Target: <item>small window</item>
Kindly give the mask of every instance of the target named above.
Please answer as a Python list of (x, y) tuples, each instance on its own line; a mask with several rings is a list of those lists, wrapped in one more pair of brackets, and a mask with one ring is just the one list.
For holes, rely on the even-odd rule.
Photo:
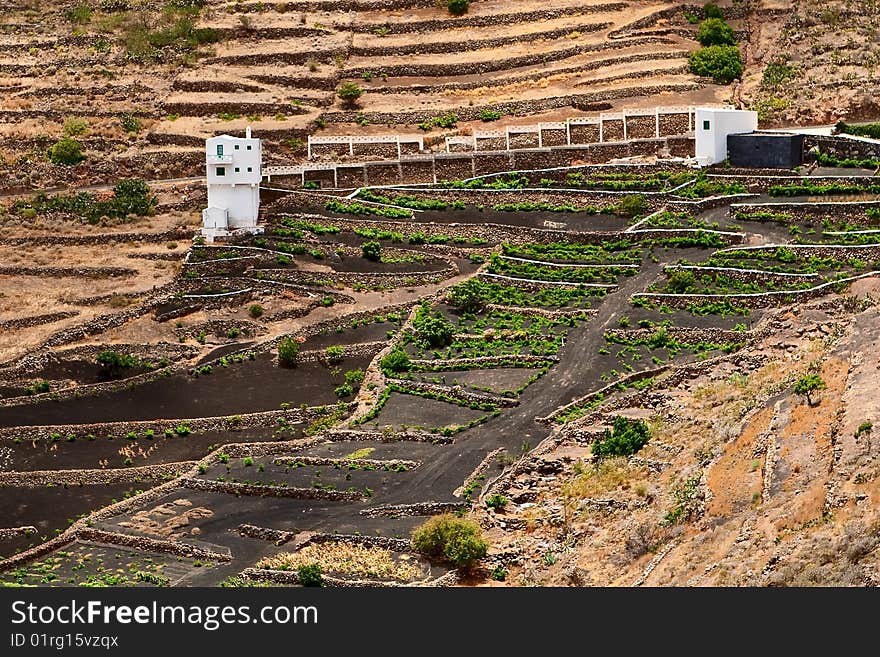
[(704, 120), (703, 123), (703, 130), (710, 130), (710, 121), (708, 120)]
[(247, 172), (252, 172), (252, 167), (247, 167)]
[(252, 146), (251, 145), (247, 145), (247, 147), (246, 147), (248, 151), (252, 150)]
[(235, 150), (239, 150), (240, 148), (240, 146), (236, 144), (234, 147)]
[(235, 167), (234, 170), (236, 173), (240, 172), (240, 168), (239, 167)]
[(224, 149), (223, 144), (217, 144), (216, 148), (216, 152), (218, 157), (222, 157), (224, 153)]
[(216, 175), (219, 176), (225, 176), (225, 167), (217, 167), (216, 171)]

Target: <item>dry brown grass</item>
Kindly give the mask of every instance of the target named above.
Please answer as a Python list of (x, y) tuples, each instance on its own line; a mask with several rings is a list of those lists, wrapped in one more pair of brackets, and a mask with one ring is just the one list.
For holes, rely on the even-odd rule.
[(568, 501), (589, 498), (621, 489), (625, 490), (643, 484), (642, 480), (646, 474), (645, 469), (640, 466), (634, 466), (624, 456), (615, 458), (604, 459), (595, 464), (586, 464), (581, 461), (576, 467), (574, 476), (562, 485), (561, 491), (564, 498)]
[(323, 572), (340, 574), (349, 576), (412, 581), (424, 574), (424, 569), (405, 555), (397, 557), (390, 551), (383, 548), (335, 542), (311, 544), (294, 553), (281, 553), (263, 559), (256, 564), (257, 568), (277, 570), (294, 570), (302, 566), (316, 564), (320, 566)]

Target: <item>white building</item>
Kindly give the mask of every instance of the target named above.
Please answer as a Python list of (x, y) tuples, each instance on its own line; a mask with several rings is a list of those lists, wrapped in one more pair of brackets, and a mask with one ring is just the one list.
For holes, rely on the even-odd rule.
[(222, 135), (206, 140), (206, 156), (208, 207), (202, 211), (202, 234), (210, 243), (215, 237), (227, 235), (236, 230), (256, 232), (260, 201), (260, 185), (262, 177), (262, 156), (261, 139), (251, 137), (251, 130), (248, 126), (245, 138)]
[(695, 111), (695, 153), (697, 162), (701, 166), (706, 166), (727, 160), (727, 135), (749, 133), (758, 129), (758, 116), (756, 111), (739, 110), (728, 108), (717, 108), (697, 107)]

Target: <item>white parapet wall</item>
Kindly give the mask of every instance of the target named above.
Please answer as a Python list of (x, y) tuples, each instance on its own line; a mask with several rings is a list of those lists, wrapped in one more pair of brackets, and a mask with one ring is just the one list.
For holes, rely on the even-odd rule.
[(721, 162), (727, 159), (727, 137), (732, 134), (741, 134), (753, 132), (758, 128), (758, 112), (728, 108), (696, 107), (694, 112), (695, 116), (694, 130), (695, 134), (695, 158), (701, 167)]

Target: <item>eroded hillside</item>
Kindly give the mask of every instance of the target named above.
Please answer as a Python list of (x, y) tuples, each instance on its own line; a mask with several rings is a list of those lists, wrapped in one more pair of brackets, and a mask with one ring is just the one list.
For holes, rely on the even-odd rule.
[[(618, 585), (876, 585), (880, 531), (877, 476), (878, 434), (873, 425), (880, 410), (873, 390), (880, 365), (877, 349), (880, 338), (876, 282), (856, 284), (850, 297), (823, 300), (778, 311), (762, 321), (765, 338), (749, 348), (678, 378), (674, 373), (658, 378), (653, 390), (624, 397), (557, 433), (492, 488), (512, 500), (503, 513), (486, 512), (499, 556), (522, 565), (512, 568), (507, 581), (517, 584)], [(607, 459), (594, 465), (587, 442), (618, 414), (647, 419), (654, 435), (636, 457)], [(813, 406), (792, 391), (795, 380), (806, 372), (818, 372), (828, 387), (813, 398)]]

